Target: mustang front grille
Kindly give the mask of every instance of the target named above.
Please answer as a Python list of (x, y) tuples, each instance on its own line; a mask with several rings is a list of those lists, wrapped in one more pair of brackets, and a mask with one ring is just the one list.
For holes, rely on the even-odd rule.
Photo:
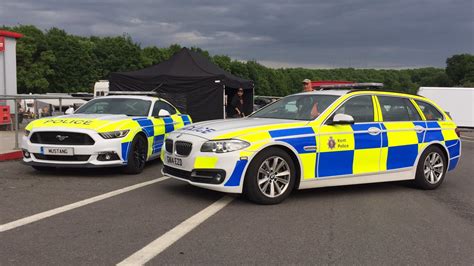
[(87, 134), (70, 132), (34, 132), (30, 138), (31, 143), (43, 144), (66, 145), (94, 145), (95, 141)]

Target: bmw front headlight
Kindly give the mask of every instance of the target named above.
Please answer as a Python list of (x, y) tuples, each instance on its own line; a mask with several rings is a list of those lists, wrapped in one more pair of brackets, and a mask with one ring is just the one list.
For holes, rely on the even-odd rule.
[(208, 152), (223, 153), (235, 151), (243, 149), (251, 145), (248, 142), (240, 140), (217, 140), (215, 141), (208, 141), (203, 144), (201, 148), (201, 152)]
[(116, 131), (106, 132), (99, 133), (99, 135), (105, 139), (109, 139), (120, 138), (124, 137), (128, 134), (130, 130), (126, 129), (128, 130), (120, 130)]

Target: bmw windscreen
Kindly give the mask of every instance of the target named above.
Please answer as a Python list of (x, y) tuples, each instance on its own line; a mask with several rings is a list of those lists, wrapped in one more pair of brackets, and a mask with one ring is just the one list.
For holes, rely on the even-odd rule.
[(92, 100), (84, 105), (75, 112), (75, 114), (123, 114), (129, 116), (148, 116), (149, 109), (152, 101), (138, 99), (118, 98), (102, 98), (98, 99)]
[(255, 118), (270, 118), (279, 119), (302, 120), (313, 120), (319, 116), (322, 112), (340, 96), (332, 95), (316, 95), (300, 94), (298, 95), (288, 96), (276, 102), (261, 109), (249, 116)]

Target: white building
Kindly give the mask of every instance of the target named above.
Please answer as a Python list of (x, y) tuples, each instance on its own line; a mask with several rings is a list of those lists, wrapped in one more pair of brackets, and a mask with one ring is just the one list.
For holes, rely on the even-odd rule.
[[(17, 83), (16, 60), (16, 39), (23, 37), (23, 35), (19, 33), (4, 30), (0, 30), (0, 95), (17, 95)], [(12, 113), (16, 112), (15, 109), (15, 105), (13, 101), (7, 101), (7, 104), (10, 105), (10, 109)], [(0, 104), (6, 104), (4, 102)]]

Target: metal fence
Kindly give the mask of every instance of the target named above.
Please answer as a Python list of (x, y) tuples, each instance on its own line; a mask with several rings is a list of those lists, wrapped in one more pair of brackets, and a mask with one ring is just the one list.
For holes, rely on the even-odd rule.
[[(61, 115), (65, 115), (67, 110), (72, 107), (75, 110), (82, 104), (94, 97), (74, 97), (62, 94), (35, 95), (21, 94), (16, 95), (0, 95), (0, 107), (10, 105), (10, 118), (8, 123), (3, 123), (0, 119), (0, 154), (20, 149), (21, 136), (23, 136), (24, 128), (33, 120), (45, 117), (52, 117)], [(280, 98), (272, 96), (255, 96), (254, 111)]]
[(10, 119), (4, 121), (0, 121), (0, 154), (19, 149), (20, 147), (20, 139), (27, 124), (36, 119), (47, 117), (51, 117), (63, 115), (72, 108), (75, 110), (81, 105), (93, 97), (75, 97), (64, 95), (20, 95), (0, 95), (0, 107), (5, 106), (9, 106)]

